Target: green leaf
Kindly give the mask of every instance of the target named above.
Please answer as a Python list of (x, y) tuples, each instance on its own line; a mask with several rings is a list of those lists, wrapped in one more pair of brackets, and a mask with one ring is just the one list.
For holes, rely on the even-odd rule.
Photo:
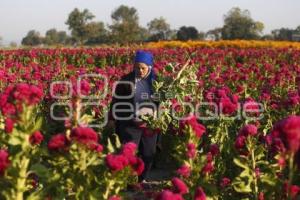
[(37, 163), (33, 165), (32, 165), (30, 169), (30, 171), (34, 172), (35, 173), (40, 177), (47, 177), (47, 176), (49, 172), (47, 168), (43, 165), (38, 163)]
[(43, 121), (43, 118), (42, 117), (38, 117), (34, 123), (34, 124), (30, 126), (30, 130), (27, 130), (31, 133), (30, 134), (41, 129)]
[(115, 145), (117, 148), (121, 148), (121, 143), (119, 138), (117, 134), (113, 134), (115, 137)]
[(233, 185), (233, 187), (235, 190), (236, 191), (240, 193), (251, 193), (252, 191), (250, 184), (249, 182), (246, 186), (245, 182), (238, 178), (238, 179), (234, 181), (232, 185)]
[(277, 181), (277, 179), (273, 176), (269, 174), (264, 174), (260, 176), (260, 181), (267, 184), (271, 186), (275, 186)]
[(165, 69), (167, 72), (173, 72), (174, 70), (173, 66), (170, 64), (166, 66)]
[(250, 170), (249, 169), (249, 167), (248, 167), (246, 162), (242, 162), (240, 159), (236, 158), (234, 158), (234, 163), (238, 166), (242, 168)]
[(110, 139), (108, 139), (107, 149), (109, 153), (113, 153), (115, 150), (114, 146), (112, 144)]
[(20, 137), (13, 134), (12, 133), (11, 137), (9, 137), (8, 143), (11, 145), (21, 145), (23, 142), (22, 138), (20, 138)]

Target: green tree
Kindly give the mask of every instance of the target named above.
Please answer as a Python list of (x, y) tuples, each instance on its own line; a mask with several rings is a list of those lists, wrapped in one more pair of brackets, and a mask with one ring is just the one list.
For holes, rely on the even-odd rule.
[(300, 33), (300, 24), (295, 30), (299, 35)]
[(47, 31), (46, 30), (46, 34), (44, 39), (44, 43), (48, 45), (63, 44), (67, 44), (68, 38), (67, 33), (64, 31), (57, 31), (57, 30), (53, 28), (54, 29), (51, 29)]
[(206, 36), (206, 33), (201, 31), (201, 32), (198, 33), (198, 39), (200, 40), (204, 40)]
[(58, 31), (57, 34), (57, 42), (60, 44), (68, 44), (68, 41), (70, 38), (65, 31)]
[(44, 39), (40, 36), (40, 33), (34, 30), (30, 30), (27, 34), (22, 40), (21, 44), (23, 45), (30, 46), (36, 46), (42, 44), (42, 40)]
[(224, 25), (222, 29), (222, 38), (225, 39), (258, 39), (260, 36), (264, 28), (264, 24), (262, 22), (256, 21), (255, 21), (251, 18), (250, 11), (246, 10), (242, 10), (237, 7), (233, 7), (224, 17)]
[(110, 25), (111, 35), (111, 41), (113, 42), (117, 42), (123, 44), (131, 42), (134, 42), (142, 40), (141, 35), (141, 31), (143, 30), (139, 25), (139, 19), (137, 11), (134, 7), (128, 7), (124, 5), (122, 5), (115, 9), (111, 15), (112, 21), (112, 25)]
[(208, 38), (213, 40), (216, 41), (220, 40), (222, 37), (222, 28), (219, 27), (211, 30), (210, 30), (206, 33), (206, 37), (208, 37)]
[(57, 42), (58, 40), (57, 30), (53, 28), (54, 29), (51, 29), (47, 31), (46, 32), (45, 38), (44, 39), (44, 43), (48, 45), (51, 45), (59, 43)]
[(284, 28), (276, 29), (271, 31), (272, 34), (275, 40), (279, 40), (283, 41), (284, 40), (289, 41), (293, 41), (295, 35), (299, 35), (300, 33), (300, 27), (299, 25), (296, 29)]
[(170, 39), (170, 35), (171, 31), (170, 26), (163, 17), (159, 17), (161, 18), (156, 18), (152, 20), (147, 24), (148, 28), (148, 29), (150, 36), (149, 40), (153, 41), (166, 40)]
[(69, 15), (67, 20), (66, 23), (68, 26), (69, 30), (71, 30), (71, 34), (75, 42), (79, 44), (83, 44), (84, 42), (88, 40), (89, 34), (87, 31), (88, 30), (86, 27), (90, 20), (91, 20), (95, 17), (89, 10), (85, 9), (81, 12), (79, 9), (75, 8)]
[(279, 28), (281, 29), (276, 29), (271, 31), (272, 34), (275, 40), (279, 40), (284, 41), (282, 40), (291, 41), (292, 39), (292, 38), (294, 31), (293, 29), (283, 28)]
[(107, 42), (108, 36), (108, 32), (105, 28), (105, 26), (103, 22), (90, 22), (85, 26), (86, 32), (88, 35), (88, 40), (84, 43), (89, 45), (94, 44), (99, 44)]
[(198, 39), (199, 34), (197, 29), (196, 28), (192, 26), (186, 27), (187, 26), (184, 26), (180, 27), (180, 28), (177, 33), (177, 39), (183, 41), (191, 40), (195, 40)]

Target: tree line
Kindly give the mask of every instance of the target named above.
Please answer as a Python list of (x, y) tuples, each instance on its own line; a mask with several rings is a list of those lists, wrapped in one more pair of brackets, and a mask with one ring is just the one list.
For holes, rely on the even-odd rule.
[(112, 23), (107, 25), (100, 21), (94, 21), (95, 15), (87, 9), (80, 11), (77, 7), (69, 14), (65, 23), (70, 31), (70, 36), (64, 31), (55, 30), (55, 27), (45, 32), (45, 36), (41, 36), (39, 32), (35, 30), (30, 30), (22, 40), (22, 45), (34, 46), (39, 45), (55, 45), (59, 44), (66, 45), (88, 45), (111, 44), (126, 44), (140, 42), (171, 40), (178, 40), (182, 41), (193, 40), (205, 40), (203, 39), (218, 40), (222, 39), (224, 40), (241, 39), (250, 40), (254, 39), (259, 40), (277, 40), (300, 41), (300, 26), (294, 29), (284, 28), (272, 30), (270, 34), (263, 35), (264, 24), (260, 21), (256, 21), (252, 18), (249, 10), (245, 10), (235, 7), (228, 11), (224, 16), (224, 22), (223, 26), (205, 32), (199, 31), (193, 26), (183, 26), (176, 30), (172, 29), (169, 23), (162, 17), (155, 18), (148, 23), (146, 27), (140, 27), (138, 11), (133, 7), (122, 5), (113, 11), (111, 15)]

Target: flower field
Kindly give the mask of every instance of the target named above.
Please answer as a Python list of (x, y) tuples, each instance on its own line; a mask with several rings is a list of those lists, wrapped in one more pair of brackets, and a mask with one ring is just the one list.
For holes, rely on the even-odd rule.
[(300, 193), (300, 51), (298, 42), (283, 46), (255, 45), (238, 46), (234, 43), (225, 46), (211, 45), (207, 46), (189, 45), (183, 47), (176, 45), (162, 45), (158, 43), (148, 47), (155, 57), (154, 68), (157, 75), (154, 85), (155, 93), (160, 102), (158, 118), (144, 118), (144, 134), (158, 133), (162, 135), (163, 148), (160, 154), (160, 163), (169, 167), (172, 177), (160, 183), (159, 187), (154, 190), (147, 190), (137, 185), (137, 177), (144, 169), (144, 164), (137, 154), (137, 146), (133, 143), (121, 144), (113, 129), (107, 127), (109, 105), (111, 100), (115, 83), (123, 75), (131, 71), (133, 59), (136, 48), (81, 48), (0, 50), (0, 199), (108, 199), (113, 200), (134, 198), (128, 195), (128, 186), (135, 186), (144, 199), (166, 200), (245, 199), (299, 199)]

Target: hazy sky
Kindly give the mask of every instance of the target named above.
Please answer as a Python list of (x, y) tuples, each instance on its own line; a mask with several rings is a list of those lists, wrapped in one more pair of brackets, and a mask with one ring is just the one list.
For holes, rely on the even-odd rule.
[(261, 21), (265, 24), (265, 33), (269, 33), (273, 29), (284, 27), (295, 28), (300, 24), (300, 0), (105, 0), (13, 0), (0, 0), (0, 35), (3, 39), (3, 43), (7, 44), (12, 41), (20, 42), (30, 29), (38, 30), (43, 36), (46, 30), (56, 27), (59, 30), (67, 30), (65, 22), (69, 13), (76, 7), (82, 10), (87, 7), (96, 17), (94, 20), (105, 22), (107, 24), (111, 23), (110, 15), (113, 10), (122, 4), (135, 7), (138, 11), (141, 26), (146, 26), (151, 19), (162, 16), (170, 23), (172, 28), (176, 29), (183, 25), (190, 25), (194, 26), (200, 31), (207, 31), (223, 24), (223, 15), (234, 6), (238, 6), (243, 9), (248, 9), (251, 13), (253, 19)]

